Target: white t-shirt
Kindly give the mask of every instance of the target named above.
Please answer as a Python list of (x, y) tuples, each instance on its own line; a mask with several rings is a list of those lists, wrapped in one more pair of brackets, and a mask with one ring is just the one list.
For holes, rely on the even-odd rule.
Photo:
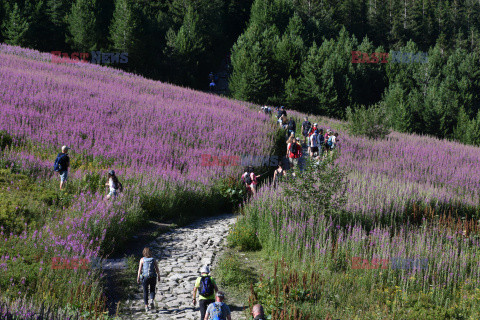
[(109, 187), (111, 192), (115, 191), (117, 190), (113, 187), (115, 186), (113, 180), (113, 178), (109, 178)]

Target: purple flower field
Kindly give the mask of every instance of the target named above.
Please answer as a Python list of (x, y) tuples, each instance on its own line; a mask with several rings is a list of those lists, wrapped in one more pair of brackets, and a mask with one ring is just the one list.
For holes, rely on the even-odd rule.
[[(47, 221), (38, 231), (27, 226), (22, 234), (0, 232), (0, 268), (6, 275), (0, 282), (0, 292), (13, 300), (28, 295), (39, 301), (64, 304), (74, 301), (80, 310), (99, 311), (102, 299), (101, 275), (92, 270), (52, 270), (50, 264), (53, 256), (73, 258), (95, 257), (115, 249), (115, 245), (124, 241), (145, 221), (147, 210), (158, 212), (183, 205), (186, 210), (201, 208), (208, 211), (211, 199), (216, 199), (212, 189), (221, 180), (227, 177), (240, 175), (240, 168), (229, 166), (201, 167), (201, 155), (225, 156), (249, 154), (253, 156), (268, 154), (275, 137), (269, 118), (250, 108), (248, 104), (149, 80), (114, 69), (87, 64), (50, 64), (51, 54), (0, 44), (0, 132), (5, 131), (14, 138), (13, 146), (4, 150), (0, 158), (1, 168), (25, 174), (41, 187), (54, 190), (58, 190), (58, 177), (53, 174), (53, 161), (62, 145), (70, 146), (71, 167), (69, 171), (69, 189), (58, 197), (69, 205), (62, 208), (46, 207), (44, 211), (49, 213)], [(114, 201), (106, 201), (102, 185), (107, 170), (113, 168), (127, 189)], [(146, 206), (145, 195), (152, 199)]]

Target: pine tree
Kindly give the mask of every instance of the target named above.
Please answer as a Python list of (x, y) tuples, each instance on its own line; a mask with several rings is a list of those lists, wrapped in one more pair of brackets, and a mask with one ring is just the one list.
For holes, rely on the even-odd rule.
[(20, 11), (18, 4), (14, 3), (13, 7), (9, 8), (7, 5), (7, 13), (8, 19), (4, 22), (3, 26), (5, 41), (7, 44), (21, 46), (25, 46), (27, 43), (27, 33), (30, 27), (30, 23), (28, 22), (27, 18), (23, 17)]
[(74, 50), (78, 50), (84, 52), (89, 52), (97, 49), (99, 40), (99, 32), (97, 24), (97, 0), (76, 0), (72, 7), (71, 13), (68, 18), (69, 30), (71, 37), (68, 38), (68, 42), (70, 42)]
[(138, 24), (131, 0), (115, 0), (115, 10), (113, 16), (113, 20), (110, 29), (111, 41), (114, 49), (124, 52), (132, 53), (135, 49), (138, 35), (135, 32)]

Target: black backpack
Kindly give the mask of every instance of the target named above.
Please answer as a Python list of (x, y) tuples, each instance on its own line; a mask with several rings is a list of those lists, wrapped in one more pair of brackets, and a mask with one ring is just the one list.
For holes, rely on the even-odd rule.
[(290, 148), (290, 152), (294, 154), (298, 153), (297, 152), (297, 150), (298, 146), (297, 143), (293, 143), (292, 141)]
[(204, 297), (206, 297), (211, 296), (214, 292), (214, 286), (210, 276), (202, 276), (200, 282), (200, 287), (199, 294)]
[(248, 185), (252, 184), (252, 182), (253, 182), (251, 177), (251, 173), (247, 173), (246, 175), (244, 174), (245, 183)]
[(292, 119), (291, 119), (288, 124), (288, 129), (291, 130), (295, 130), (295, 121)]
[(66, 161), (68, 157), (67, 155), (63, 153), (59, 153), (56, 158), (54, 164), (54, 171), (57, 172), (67, 169)]
[(307, 135), (310, 131), (312, 126), (311, 122), (307, 121), (304, 121), (304, 133), (307, 133)]

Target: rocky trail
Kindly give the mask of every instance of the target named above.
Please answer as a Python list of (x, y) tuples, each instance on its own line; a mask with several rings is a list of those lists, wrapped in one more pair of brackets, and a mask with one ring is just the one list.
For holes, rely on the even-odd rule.
[[(195, 309), (192, 304), (192, 292), (195, 280), (199, 274), (199, 269), (204, 265), (214, 266), (217, 260), (218, 255), (224, 247), (229, 228), (235, 221), (235, 215), (230, 214), (201, 219), (185, 227), (175, 229), (161, 235), (152, 242), (147, 244), (151, 249), (155, 259), (157, 259), (160, 271), (161, 281), (157, 286), (155, 301), (155, 308), (149, 312), (145, 312), (141, 285), (139, 285), (133, 299), (127, 300), (121, 309), (121, 319), (159, 319), (163, 320), (178, 319), (200, 319), (200, 314), (197, 303)], [(227, 297), (227, 302), (232, 312), (232, 319), (237, 320), (244, 319), (242, 308), (231, 303)], [(211, 268), (213, 277), (215, 277), (215, 268)]]

